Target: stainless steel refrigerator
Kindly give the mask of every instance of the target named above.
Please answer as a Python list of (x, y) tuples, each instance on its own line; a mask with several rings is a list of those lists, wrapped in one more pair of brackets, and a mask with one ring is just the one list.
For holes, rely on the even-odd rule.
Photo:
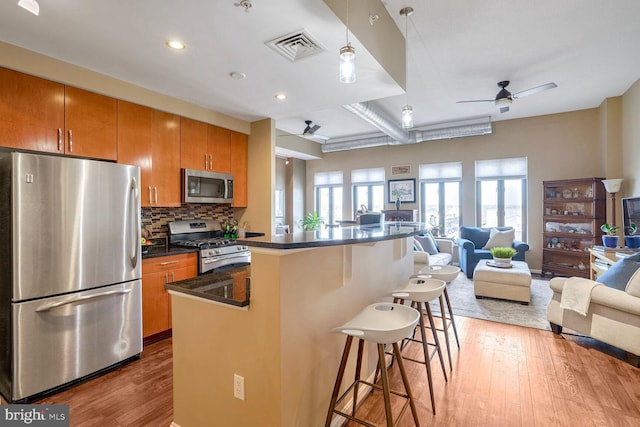
[(0, 153), (0, 393), (11, 402), (26, 402), (39, 395), (138, 356), (142, 349), (139, 167), (99, 161), (21, 153)]

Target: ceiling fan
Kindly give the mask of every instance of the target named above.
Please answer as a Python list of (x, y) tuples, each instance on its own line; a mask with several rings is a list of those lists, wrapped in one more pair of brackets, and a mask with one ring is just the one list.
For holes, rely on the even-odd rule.
[(510, 84), (509, 80), (497, 82), (497, 86), (501, 88), (501, 89), (496, 96), (495, 99), (473, 100), (458, 101), (457, 103), (484, 102), (494, 102), (496, 106), (500, 109), (500, 114), (509, 111), (509, 106), (513, 100), (538, 93), (543, 91), (557, 87), (557, 85), (552, 82), (512, 94), (505, 88)]
[(305, 120), (306, 128), (302, 131), (302, 136), (315, 136), (315, 132), (322, 126), (315, 124), (317, 125), (312, 125), (313, 122), (310, 120)]

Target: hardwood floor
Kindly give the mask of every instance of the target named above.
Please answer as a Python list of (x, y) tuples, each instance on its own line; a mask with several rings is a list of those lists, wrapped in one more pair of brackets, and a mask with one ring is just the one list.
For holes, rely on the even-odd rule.
[[(459, 353), (452, 338), (453, 370), (446, 384), (436, 357), (432, 361), (436, 398), (436, 415), (432, 414), (424, 366), (407, 361), (406, 366), (416, 398), (421, 425), (450, 426), (640, 426), (640, 370), (623, 361), (624, 354), (620, 351), (586, 338), (567, 334), (558, 337), (547, 331), (461, 317), (456, 317), (462, 347)], [(169, 426), (172, 420), (172, 389), (171, 338), (146, 346), (141, 359), (100, 377), (88, 381), (35, 403), (65, 403), (70, 405), (71, 426)], [(384, 410), (380, 394), (376, 392), (369, 396), (357, 413), (375, 423), (384, 425)], [(391, 385), (397, 388), (401, 387), (397, 368), (395, 364), (390, 371)], [(411, 414), (407, 411), (401, 419), (400, 426), (413, 426)]]

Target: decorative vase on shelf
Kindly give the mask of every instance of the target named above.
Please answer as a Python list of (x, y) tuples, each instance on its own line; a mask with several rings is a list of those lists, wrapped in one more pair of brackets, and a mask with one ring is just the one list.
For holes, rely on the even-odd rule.
[(602, 236), (603, 244), (604, 246), (610, 248), (616, 248), (618, 245), (618, 236), (616, 235), (604, 235)]
[(398, 197), (395, 202), (395, 206), (396, 210), (399, 210), (401, 205), (401, 202), (399, 197)]

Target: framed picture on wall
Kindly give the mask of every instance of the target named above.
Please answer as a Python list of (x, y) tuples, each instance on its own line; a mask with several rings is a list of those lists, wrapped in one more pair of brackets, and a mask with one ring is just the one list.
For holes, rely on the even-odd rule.
[(409, 179), (402, 179), (388, 180), (388, 191), (389, 203), (394, 203), (398, 199), (402, 202), (415, 203), (416, 200), (415, 195), (415, 178)]

